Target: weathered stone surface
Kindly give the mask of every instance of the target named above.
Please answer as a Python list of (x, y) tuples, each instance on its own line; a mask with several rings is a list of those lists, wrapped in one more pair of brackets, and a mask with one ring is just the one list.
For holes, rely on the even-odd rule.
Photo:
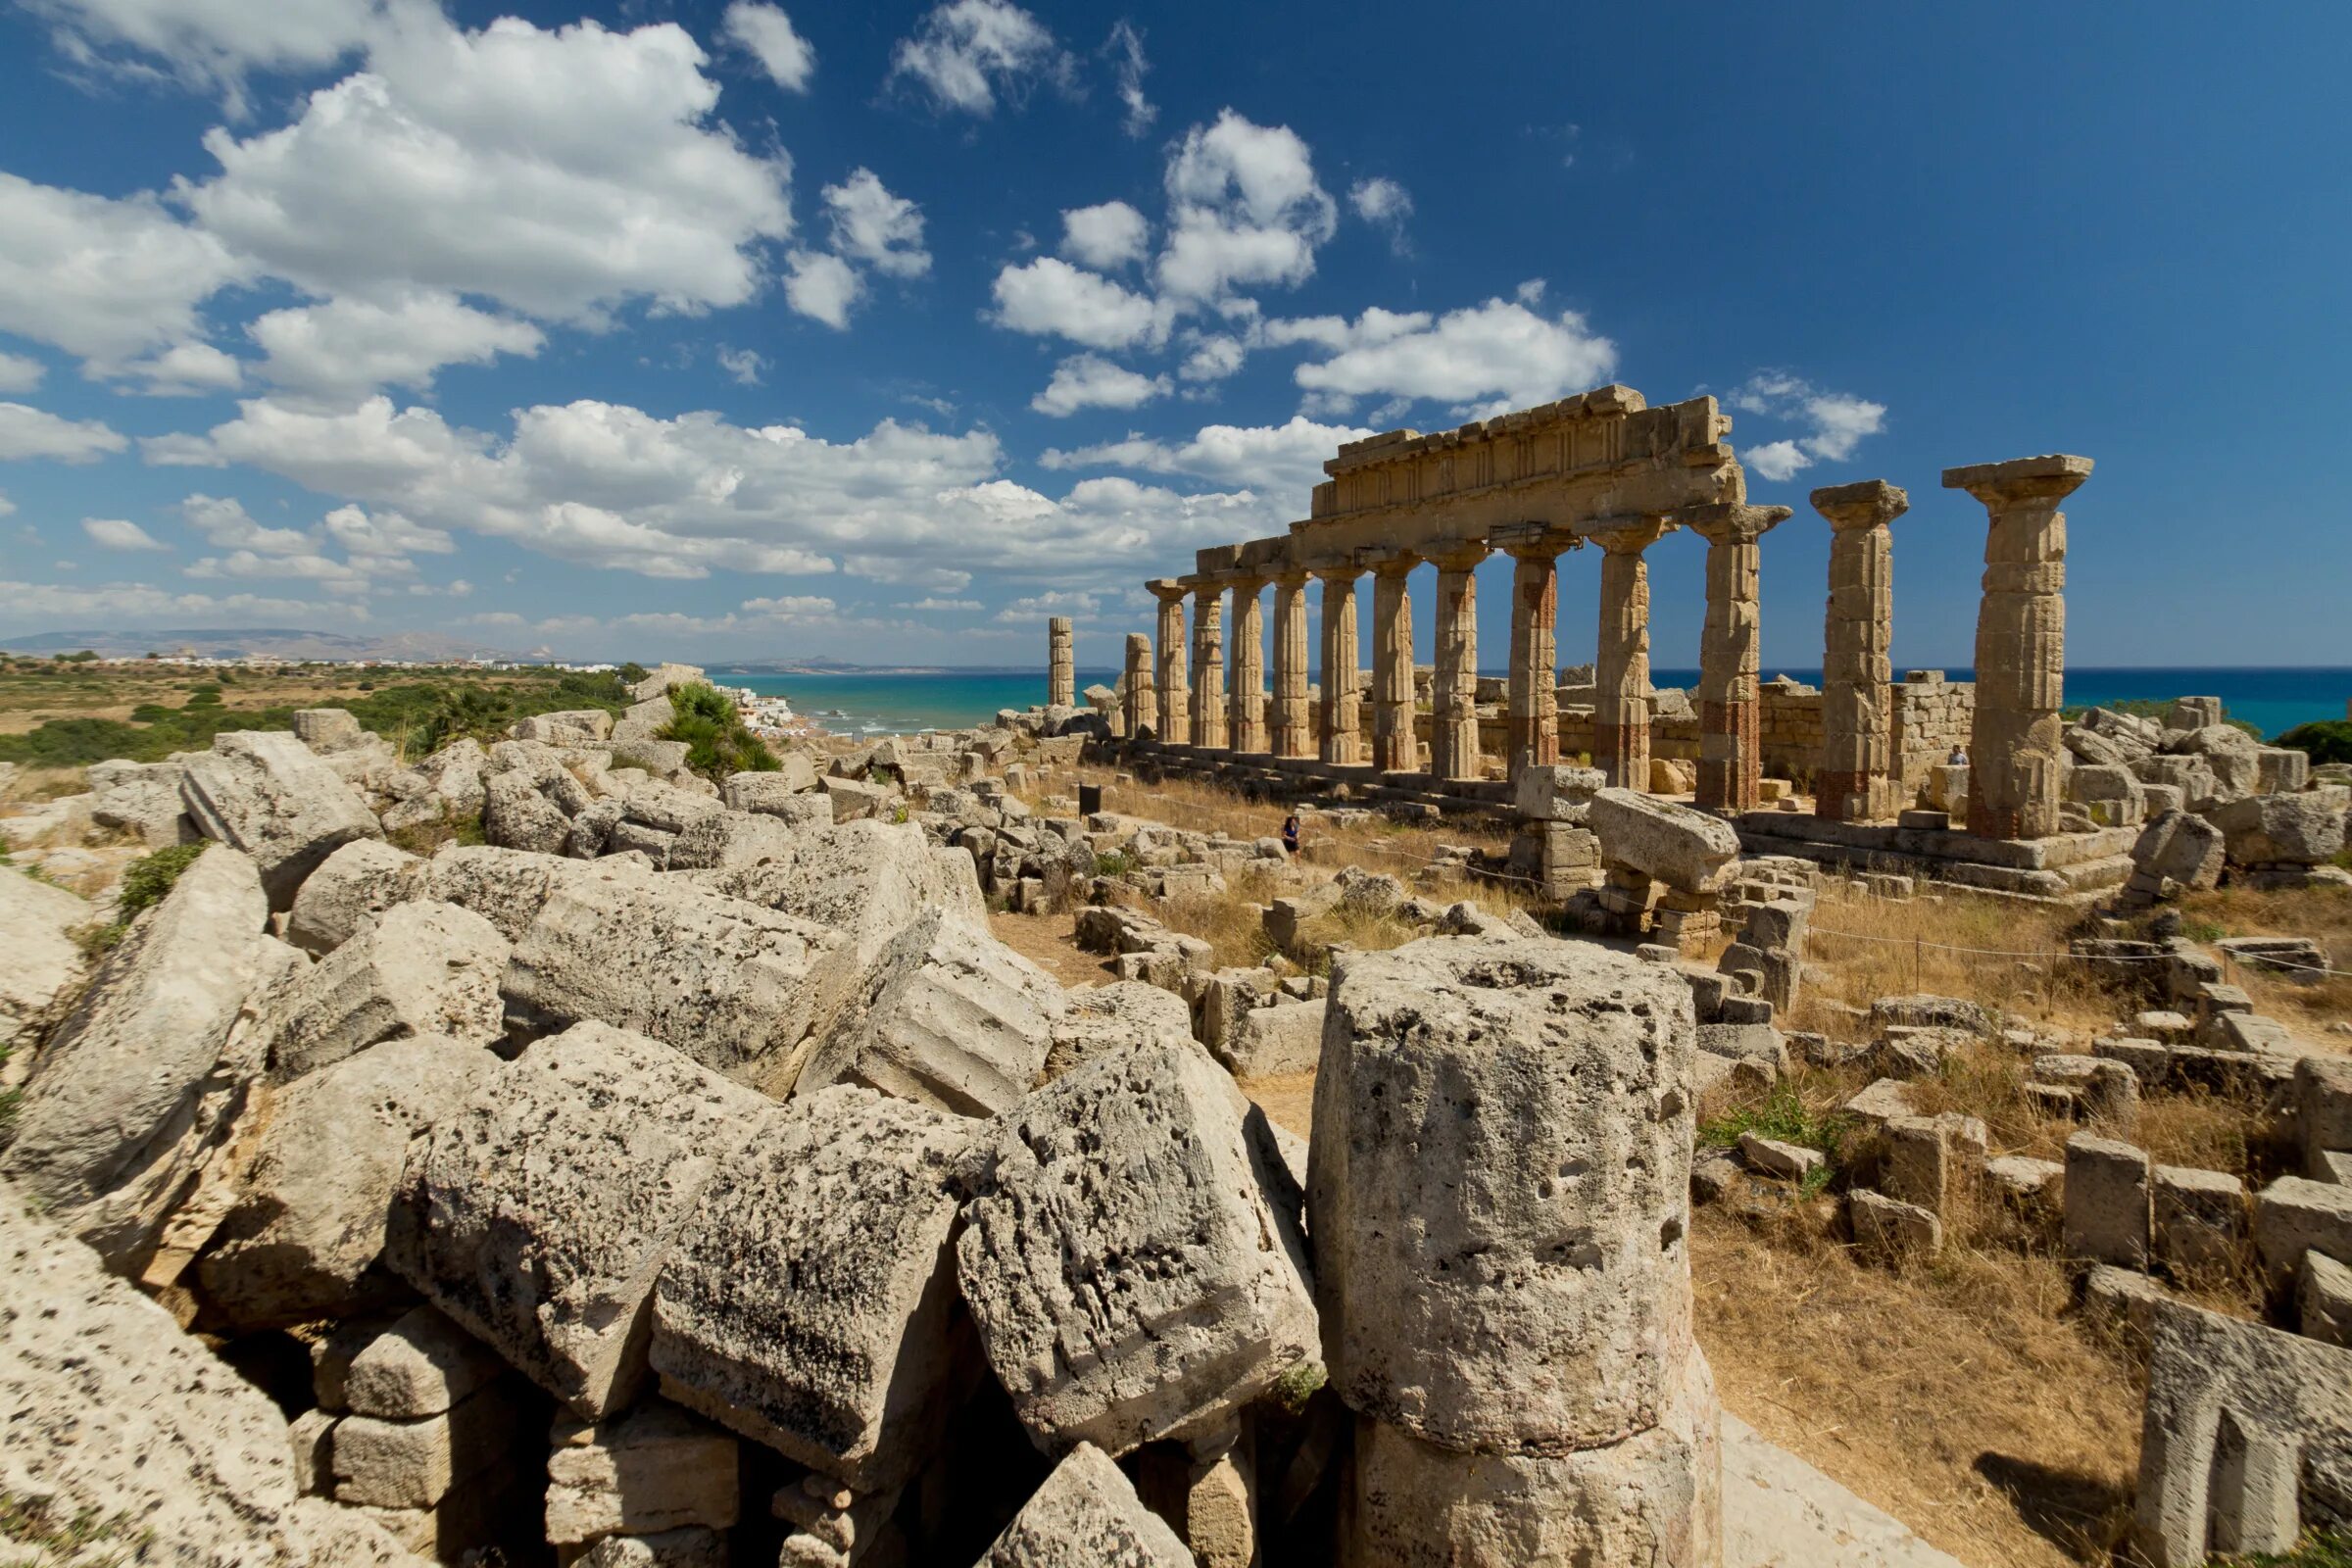
[(1041, 1084), (1058, 1077), (1097, 1055), (1146, 1041), (1159, 1044), (1180, 1043), (1192, 1039), (1190, 1014), (1182, 998), (1156, 986), (1138, 981), (1121, 981), (1066, 992), (1064, 1011), (1053, 1022), (1050, 1052), (1037, 1081)]
[(2316, 1179), (2329, 1179), (2329, 1166), (2325, 1156), (2330, 1152), (2352, 1151), (2352, 1058), (2307, 1054), (2297, 1061), (2291, 1094), (2295, 1132), (2304, 1156), (2305, 1174)]
[(846, 984), (839, 934), (808, 921), (696, 889), (672, 879), (657, 883), (569, 883), (556, 888), (513, 953), (503, 986), (512, 1021), (546, 1032), (592, 1018), (662, 1040), (711, 1070), (781, 1094), (800, 1068), (797, 1047), (836, 1012)]
[(91, 796), (90, 818), (99, 825), (137, 832), (150, 851), (194, 841), (199, 835), (186, 810), (180, 792), (185, 767), (178, 760), (145, 763), (117, 759), (93, 763), (84, 771)]
[(526, 717), (510, 726), (509, 734), (515, 739), (532, 740), (555, 746), (594, 746), (603, 744), (612, 736), (614, 716), (603, 708), (555, 711)]
[(197, 1268), (207, 1304), (223, 1322), (246, 1331), (349, 1315), (368, 1306), (383, 1294), (370, 1273), (383, 1249), (386, 1214), (411, 1140), (462, 1105), (500, 1063), (480, 1043), (427, 1036), (385, 1042), (272, 1093), (252, 1158), (235, 1179), (237, 1197)]
[(264, 1022), (271, 1076), (282, 1083), (339, 1061), (385, 1040), (423, 1035), (440, 1035), (485, 1047), (502, 1036), (501, 984), (509, 959), (509, 946), (487, 919), (459, 906), (434, 901), (397, 904), (362, 926), (355, 936), (268, 999)]
[(1847, 1194), (1847, 1221), (1857, 1249), (1864, 1256), (1883, 1262), (1899, 1262), (1932, 1258), (1939, 1252), (1943, 1242), (1942, 1222), (1933, 1210), (1865, 1189), (1855, 1189)]
[(100, 1541), (93, 1549), (139, 1549), (143, 1559), (206, 1568), (308, 1564), (332, 1568), (423, 1568), (371, 1526), (318, 1499), (299, 1496), (287, 1426), (269, 1399), (125, 1282), (106, 1276), (97, 1257), (54, 1226), (26, 1214), (24, 1194), (0, 1187), (0, 1278), (6, 1278), (7, 1310), (0, 1310), (0, 1414), (9, 1436), (0, 1449), (0, 1489), (17, 1500), (42, 1499), (61, 1527), (81, 1515), (131, 1520), (126, 1536), (152, 1530), (152, 1547)]
[(636, 858), (608, 858), (587, 864), (554, 856), (483, 846), (455, 846), (442, 849), (426, 864), (425, 897), (463, 906), (485, 917), (509, 943), (520, 942), (553, 893), (560, 889), (608, 884), (661, 885)]
[(1597, 769), (1557, 763), (1527, 767), (1516, 776), (1514, 801), (1521, 815), (1529, 819), (1584, 823), (1592, 798), (1605, 786), (1605, 776)]
[(2240, 865), (2273, 864), (2315, 865), (2327, 863), (2345, 847), (2345, 813), (2341, 804), (2324, 791), (2295, 794), (2255, 795), (2214, 808), (2211, 823), (2224, 834), (2228, 860)]
[(902, 1485), (936, 1446), (952, 1387), (956, 1288), (949, 1247), (956, 1206), (950, 1176), (976, 1127), (960, 1117), (846, 1083), (799, 1098), (763, 1116), (757, 1132), (715, 1170), (660, 1273), (651, 1356), (664, 1395), (863, 1492)]
[(394, 906), (425, 896), (426, 861), (377, 839), (358, 839), (339, 848), (304, 880), (293, 902), (286, 932), (287, 940), (317, 957), (330, 953), (348, 941), (366, 921)]
[(727, 1537), (706, 1527), (690, 1526), (644, 1535), (616, 1535), (600, 1538), (579, 1559), (579, 1568), (728, 1568)]
[(1314, 1069), (1320, 1057), (1327, 1008), (1326, 1001), (1319, 1000), (1249, 1009), (1215, 1054), (1235, 1076), (1247, 1078), (1305, 1072)]
[(2064, 1202), (2064, 1242), (2069, 1254), (2142, 1270), (2148, 1262), (2152, 1218), (2149, 1158), (2145, 1152), (2126, 1143), (2079, 1132), (2067, 1141)]
[[(818, 790), (817, 773), (807, 753), (785, 750), (778, 754), (779, 767), (773, 771), (740, 772), (730, 775), (722, 786), (722, 800), (730, 808), (787, 816), (797, 814), (799, 807), (808, 803), (799, 799)], [(822, 820), (830, 821), (829, 806)]]
[(1685, 1245), (1695, 1049), (1690, 988), (1672, 971), (1594, 947), (1546, 941), (1427, 940), (1389, 953), (1350, 956), (1334, 984), (1315, 1097), (1311, 1196), (1325, 1355), (1335, 1390), (1358, 1412), (1451, 1447), (1555, 1453), (1615, 1439), (1655, 1421), (1689, 1347), (1690, 1282)]
[(2318, 1250), (2345, 1264), (2352, 1264), (2352, 1187), (2292, 1176), (2279, 1178), (2262, 1189), (2255, 1203), (2254, 1236), (2262, 1269), (2273, 1290), (2288, 1290), (2306, 1250)]
[(585, 1418), (599, 1418), (625, 1404), (644, 1377), (651, 1296), (659, 1263), (711, 1171), (753, 1128), (769, 1102), (655, 1041), (592, 1021), (537, 1043), (487, 1079), (470, 1100), (411, 1150), (387, 1228), (386, 1261), (435, 1304)]
[(93, 921), (96, 913), (88, 903), (68, 890), (0, 867), (0, 952), (8, 956), (0, 965), (0, 1048), (11, 1044), (19, 1032), (32, 1024), (81, 970), (82, 956), (70, 933)]
[(0, 1160), (0, 1172), (107, 1257), (110, 1265), (128, 1272), (142, 1263), (165, 1214), (192, 1183), (207, 1141), (232, 1117), (257, 1059), (233, 1063), (225, 1058), (243, 1004), (274, 968), (262, 928), (269, 913), (257, 866), (243, 855), (217, 847), (196, 858), (162, 904), (142, 917), (105, 961), (35, 1061), (12, 1141)]
[(271, 910), (289, 909), (302, 881), (340, 846), (356, 839), (381, 837), (381, 825), (347, 784), (289, 731), (241, 731), (217, 735), (212, 750), (186, 758), (181, 791), (187, 810), (204, 835), (245, 853), (257, 865)]
[(2157, 1164), (2152, 1171), (2152, 1252), (2180, 1279), (2221, 1278), (2235, 1266), (2247, 1229), (2247, 1201), (2244, 1184), (2238, 1177), (2224, 1172)]
[(1817, 1150), (1761, 1137), (1749, 1130), (1740, 1134), (1739, 1148), (1742, 1162), (1750, 1169), (1760, 1174), (1787, 1180), (1802, 1180), (1825, 1163), (1825, 1156)]
[(2156, 1568), (2199, 1568), (2211, 1553), (2286, 1552), (2306, 1527), (2344, 1517), (2346, 1475), (2352, 1475), (2352, 1351), (2169, 1301), (2155, 1308), (2135, 1513), (2135, 1544)]
[(542, 854), (559, 854), (564, 849), (573, 821), (524, 770), (494, 772), (486, 779), (482, 831), (492, 846)]
[(652, 1397), (621, 1414), (592, 1424), (560, 1413), (553, 1428), (545, 1520), (546, 1540), (567, 1545), (624, 1533), (638, 1537), (690, 1528), (724, 1530), (736, 1524), (740, 1509), (738, 1443), (734, 1438), (669, 1402)]
[(1225, 1071), (1191, 1042), (1145, 1042), (1103, 1054), (1056, 1080), (994, 1122), (957, 1249), (958, 1274), (991, 1362), (1034, 1440), (1050, 1452), (1085, 1440), (1117, 1453), (1157, 1438), (1182, 1438), (1221, 1423), (1289, 1368), (1314, 1355), (1314, 1309), (1290, 1179), (1268, 1138), (1262, 1113), (1248, 1104)]
[(505, 1366), (491, 1349), (431, 1306), (413, 1307), (366, 1345), (352, 1360), (343, 1378), (344, 1400), (350, 1413), (391, 1419), (416, 1419), (448, 1411), (496, 1380)]
[(443, 1412), (410, 1421), (352, 1414), (336, 1424), (332, 1448), (336, 1500), (349, 1505), (387, 1508), (425, 1508), (434, 1506), (456, 1486), (467, 1483), (499, 1463), (514, 1445), (518, 1432), (516, 1404), (501, 1389), (486, 1386)]
[(1626, 789), (1606, 789), (1594, 794), (1587, 813), (1587, 826), (1600, 838), (1604, 861), (1627, 866), (1677, 889), (1696, 893), (1712, 891), (1721, 868), (1740, 853), (1738, 834), (1722, 818)]
[(1716, 1562), (1723, 1511), (1721, 1459), (1714, 1390), (1705, 1361), (1694, 1353), (1682, 1362), (1653, 1424), (1612, 1444), (1555, 1453), (1466, 1452), (1425, 1442), (1384, 1421), (1358, 1417), (1351, 1506), (1343, 1521), (1343, 1563), (1401, 1568), (1703, 1568)]
[(468, 737), (449, 744), (414, 767), (389, 774), (382, 780), (385, 791), (397, 797), (397, 803), (382, 813), (382, 822), (387, 832), (427, 825), (445, 819), (479, 818), (485, 801), (484, 770), (488, 760), (478, 742)]
[(1722, 1417), (1723, 1514), (1722, 1568), (1961, 1568), (1958, 1560), (1929, 1545), (1908, 1528), (1785, 1449), (1767, 1442), (1744, 1422), (1726, 1411)]
[(1123, 1473), (1098, 1447), (1081, 1442), (1066, 1455), (974, 1568), (1192, 1568), (1195, 1559), (1172, 1530), (1143, 1505)]
[(718, 892), (851, 934), (855, 974), (870, 971), (891, 940), (928, 907), (942, 907), (985, 923), (986, 908), (970, 858), (958, 852), (935, 849), (917, 825), (857, 820), (798, 836), (789, 856), (723, 875), (714, 881)]
[(668, 869), (735, 869), (789, 855), (800, 831), (778, 816), (718, 807), (703, 813), (678, 832), (667, 853)]
[(2187, 891), (2216, 887), (2225, 861), (2226, 840), (2221, 830), (2202, 817), (2183, 811), (2171, 809), (2153, 818), (2142, 830), (2130, 853), (2136, 871), (2148, 877), (2175, 882)]
[(2352, 1267), (2316, 1250), (2306, 1250), (2297, 1281), (2296, 1304), (2299, 1333), (2334, 1346), (2352, 1348)]

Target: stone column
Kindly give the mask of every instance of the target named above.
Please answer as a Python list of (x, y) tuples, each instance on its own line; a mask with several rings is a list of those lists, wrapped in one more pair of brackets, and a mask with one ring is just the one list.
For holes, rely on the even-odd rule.
[(1231, 629), (1230, 681), (1228, 745), (1236, 752), (1264, 753), (1268, 748), (1265, 714), (1264, 670), (1264, 631), (1261, 605), (1262, 579), (1248, 578), (1234, 584), (1234, 610)]
[(1373, 764), (1379, 771), (1416, 771), (1420, 764), (1414, 718), (1413, 635), (1408, 576), (1415, 558), (1398, 550), (1374, 563), (1374, 710)]
[(1892, 766), (1891, 671), (1891, 521), (1908, 510), (1907, 492), (1881, 479), (1814, 490), (1809, 502), (1833, 526), (1825, 631), (1823, 701), (1824, 747), (1814, 790), (1816, 815), (1830, 820), (1864, 821), (1890, 817), (1898, 808), (1890, 778)]
[(1594, 764), (1602, 770), (1609, 786), (1639, 791), (1648, 790), (1650, 751), (1648, 588), (1643, 551), (1674, 526), (1665, 517), (1637, 519), (1595, 536), (1606, 552), (1601, 564), (1599, 621), (1595, 667), (1596, 704)]
[(1760, 670), (1760, 537), (1791, 514), (1788, 508), (1724, 504), (1682, 514), (1683, 519), (1708, 542), (1705, 572), (1706, 606), (1700, 656), (1701, 747), (1694, 803), (1701, 809), (1736, 812), (1756, 808), (1760, 792), (1760, 715), (1758, 682)]
[(1193, 693), (1193, 744), (1202, 748), (1223, 749), (1227, 743), (1221, 585), (1201, 582), (1195, 589), (1197, 685)]
[(1508, 767), (1514, 781), (1530, 767), (1549, 766), (1558, 762), (1556, 679), (1557, 560), (1561, 550), (1582, 545), (1578, 539), (1545, 541), (1540, 528), (1529, 541), (1508, 549), (1514, 562), (1508, 685)]
[(1126, 638), (1124, 678), (1125, 686), (1123, 714), (1126, 734), (1130, 739), (1157, 722), (1157, 705), (1152, 667), (1152, 640), (1143, 633), (1129, 633)]
[(1156, 579), (1145, 584), (1158, 601), (1157, 639), (1157, 739), (1173, 745), (1191, 744), (1190, 698), (1185, 642), (1184, 586), (1174, 579)]
[(1305, 585), (1308, 579), (1304, 572), (1294, 572), (1275, 577), (1274, 687), (1272, 741), (1276, 756), (1291, 758), (1314, 757), (1318, 753), (1313, 716), (1308, 699), (1310, 649), (1307, 624)]
[(1071, 618), (1055, 616), (1049, 620), (1049, 677), (1048, 706), (1069, 707), (1075, 704), (1073, 626)]
[(1944, 470), (1943, 486), (1968, 490), (1990, 514), (1976, 649), (1976, 703), (1971, 740), (1968, 831), (1984, 837), (2030, 840), (2058, 833), (2066, 761), (2059, 716), (2063, 697), (2065, 519), (2058, 505), (2089, 476), (2093, 462), (2078, 456), (2052, 455)]
[(1488, 553), (1485, 545), (1458, 548), (1429, 557), (1439, 568), (1436, 631), (1436, 669), (1431, 771), (1440, 779), (1474, 779), (1481, 776), (1479, 729), (1476, 710), (1477, 633), (1474, 569)]
[(1320, 756), (1325, 762), (1354, 764), (1361, 762), (1359, 695), (1356, 686), (1360, 643), (1356, 620), (1356, 572), (1350, 566), (1315, 572), (1322, 583), (1322, 696), (1319, 722)]

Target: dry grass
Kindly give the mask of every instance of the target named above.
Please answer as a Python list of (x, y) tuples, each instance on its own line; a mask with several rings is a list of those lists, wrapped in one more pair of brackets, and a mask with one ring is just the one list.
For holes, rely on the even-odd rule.
[[(2190, 897), (2180, 906), (2185, 933), (2196, 937), (2236, 936), (2287, 936), (2311, 938), (2328, 953), (2328, 967), (2352, 972), (2352, 889), (2322, 887), (2266, 891), (2232, 887)], [(2226, 979), (2246, 989), (2257, 1009), (2274, 1015), (2316, 1044), (2324, 1036), (2328, 1025), (2352, 1018), (2352, 974), (2330, 976), (2315, 984), (2284, 977), (2277, 971), (2226, 961)], [(2331, 1049), (2344, 1049), (2339, 1038)]]
[(84, 769), (77, 767), (20, 766), (4, 788), (0, 788), (0, 805), (31, 805), (84, 792), (87, 786)]

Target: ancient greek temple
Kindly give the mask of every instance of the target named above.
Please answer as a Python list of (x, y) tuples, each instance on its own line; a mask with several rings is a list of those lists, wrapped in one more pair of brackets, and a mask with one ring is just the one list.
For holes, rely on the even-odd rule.
[[(1698, 808), (1735, 815), (1759, 806), (1771, 697), (1759, 689), (1761, 542), (1790, 509), (1750, 505), (1726, 417), (1710, 396), (1653, 408), (1633, 388), (1612, 386), (1438, 433), (1395, 430), (1342, 446), (1313, 492), (1309, 516), (1279, 536), (1199, 551), (1192, 573), (1146, 583), (1158, 603), (1156, 638), (1129, 637), (1124, 717), (1129, 734), (1161, 750), (1218, 763), (1465, 801), (1507, 802), (1514, 781), (1562, 758), (1564, 714), (1611, 786), (1651, 790), (1653, 735), (1667, 734), (1650, 687), (1648, 550), (1682, 529), (1704, 541), (1706, 593), (1690, 792)], [(2090, 471), (2089, 460), (2059, 456), (1947, 470), (1943, 482), (1973, 494), (1991, 515), (1972, 710), (1932, 671), (1895, 683), (1890, 665), (1892, 523), (1908, 507), (1905, 492), (1879, 479), (1814, 491), (1811, 503), (1833, 530), (1822, 686), (1800, 740), (1820, 817), (1858, 824), (1891, 818), (1909, 805), (1923, 767), (1964, 741), (1974, 765), (1965, 813), (1973, 834), (2031, 839), (2059, 831), (2065, 519), (2056, 507)], [(1556, 631), (1561, 557), (1590, 545), (1598, 547), (1598, 632), (1589, 693), (1560, 687)], [(1499, 724), (1482, 732), (1474, 570), (1496, 551), (1512, 557), (1509, 647)], [(1436, 566), (1435, 662), (1426, 742), (1418, 718), (1410, 572), (1424, 563)], [(1373, 649), (1368, 691), (1359, 670), (1360, 617), (1371, 616)], [(1309, 584), (1320, 595), (1321, 655), (1308, 646)], [(1266, 591), (1272, 589), (1272, 670), (1264, 669)], [(1310, 662), (1323, 675), (1310, 703)]]

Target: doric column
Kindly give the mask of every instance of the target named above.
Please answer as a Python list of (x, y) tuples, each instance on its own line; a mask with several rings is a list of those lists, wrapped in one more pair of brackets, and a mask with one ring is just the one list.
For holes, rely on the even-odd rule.
[(1557, 559), (1563, 550), (1581, 547), (1581, 539), (1548, 532), (1540, 522), (1499, 526), (1491, 532), (1490, 541), (1505, 548), (1514, 560), (1508, 671), (1507, 743), (1509, 775), (1515, 780), (1530, 767), (1550, 766), (1558, 761), (1556, 674)]
[(1812, 491), (1809, 502), (1833, 526), (1825, 631), (1823, 701), (1824, 745), (1814, 790), (1816, 815), (1831, 820), (1864, 821), (1888, 817), (1897, 808), (1892, 785), (1891, 662), (1891, 521), (1908, 510), (1907, 492), (1885, 481), (1873, 480)]
[(1356, 621), (1356, 573), (1352, 565), (1316, 571), (1322, 586), (1322, 695), (1319, 727), (1320, 756), (1325, 762), (1353, 764), (1361, 761), (1359, 696), (1356, 685), (1360, 644)]
[(1268, 748), (1265, 714), (1264, 670), (1264, 631), (1261, 605), (1262, 579), (1245, 578), (1233, 584), (1234, 609), (1231, 626), (1229, 719), (1228, 745), (1236, 752), (1264, 753)]
[(1157, 722), (1157, 706), (1152, 667), (1152, 639), (1142, 633), (1129, 633), (1125, 642), (1125, 689), (1123, 713), (1126, 735), (1132, 738)]
[(1722, 503), (1680, 514), (1708, 544), (1705, 568), (1706, 603), (1700, 656), (1701, 745), (1694, 801), (1698, 808), (1732, 812), (1753, 809), (1759, 803), (1760, 752), (1759, 673), (1760, 669), (1760, 537), (1790, 514), (1789, 508)]
[(1155, 579), (1145, 584), (1158, 601), (1157, 637), (1157, 737), (1163, 742), (1177, 745), (1190, 744), (1192, 734), (1185, 631), (1184, 601), (1188, 590), (1175, 579)]
[(1596, 699), (1594, 762), (1611, 786), (1639, 791), (1648, 790), (1650, 751), (1648, 588), (1643, 551), (1674, 526), (1666, 518), (1638, 518), (1594, 535), (1606, 553), (1601, 564), (1599, 619), (1595, 668)]
[(1048, 706), (1073, 707), (1075, 701), (1073, 624), (1069, 617), (1055, 616), (1049, 619), (1049, 677)]
[(2063, 696), (2065, 518), (2058, 505), (2089, 476), (2093, 462), (2078, 456), (2052, 455), (1944, 470), (1944, 487), (1965, 489), (1986, 507), (1990, 516), (1976, 649), (1976, 699), (1970, 750), (1968, 830), (1982, 837), (2036, 839), (2058, 833), (2066, 759), (2059, 716)]
[(1413, 637), (1408, 575), (1415, 558), (1400, 550), (1388, 550), (1361, 562), (1371, 566), (1374, 576), (1374, 706), (1373, 765), (1380, 771), (1415, 771), (1419, 765), (1419, 750), (1414, 721)]
[(1436, 670), (1431, 771), (1441, 779), (1474, 779), (1481, 776), (1480, 744), (1476, 707), (1477, 632), (1474, 569), (1489, 552), (1484, 545), (1459, 547), (1429, 557), (1439, 568), (1436, 628)]
[(1318, 754), (1314, 720), (1309, 702), (1309, 645), (1304, 572), (1289, 572), (1275, 578), (1274, 687), (1272, 741), (1276, 756), (1296, 758), (1312, 757)]
[(1203, 748), (1222, 749), (1227, 745), (1221, 586), (1213, 582), (1195, 582), (1196, 672), (1197, 684), (1193, 692), (1193, 745)]

